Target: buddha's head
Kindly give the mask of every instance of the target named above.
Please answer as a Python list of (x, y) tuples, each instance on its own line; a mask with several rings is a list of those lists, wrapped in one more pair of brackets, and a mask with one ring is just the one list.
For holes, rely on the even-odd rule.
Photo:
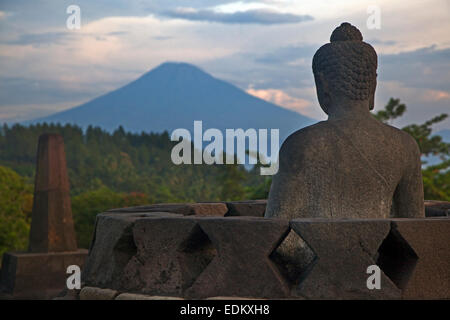
[(374, 106), (374, 99), (376, 84), (377, 54), (372, 46), (362, 41), (363, 39), (361, 32), (355, 27), (348, 23), (343, 23), (334, 30), (330, 38), (330, 42), (318, 49), (314, 56), (312, 65), (318, 98), (321, 107), (328, 115), (330, 106), (337, 101), (345, 101), (349, 103), (353, 101), (363, 102), (366, 101), (370, 111)]

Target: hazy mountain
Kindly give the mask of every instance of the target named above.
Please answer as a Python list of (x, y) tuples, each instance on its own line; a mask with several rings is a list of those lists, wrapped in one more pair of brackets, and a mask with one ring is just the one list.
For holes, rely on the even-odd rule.
[(177, 128), (184, 128), (193, 131), (193, 120), (203, 120), (203, 130), (210, 128), (227, 129), (246, 128), (279, 128), (281, 140), (295, 130), (315, 122), (314, 120), (283, 108), (250, 95), (231, 84), (215, 78), (196, 67), (185, 63), (164, 63), (132, 82), (122, 87), (74, 108), (32, 121), (36, 122), (73, 123), (85, 128), (89, 125), (99, 126), (108, 130), (114, 130), (121, 124), (125, 129), (136, 132), (144, 131), (161, 132), (165, 130), (171, 131)]

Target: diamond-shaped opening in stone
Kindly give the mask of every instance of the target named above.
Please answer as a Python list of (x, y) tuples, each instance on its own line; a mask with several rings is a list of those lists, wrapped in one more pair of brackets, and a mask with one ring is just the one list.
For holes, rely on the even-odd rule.
[(113, 255), (115, 262), (116, 266), (118, 266), (115, 271), (122, 271), (126, 266), (132, 257), (137, 254), (137, 248), (135, 244), (131, 225), (125, 229), (119, 239), (116, 243), (113, 249)]
[(182, 276), (182, 290), (184, 291), (192, 285), (196, 279), (205, 269), (217, 255), (217, 251), (206, 233), (201, 229), (199, 225), (196, 225), (192, 230), (186, 240), (181, 243), (178, 249), (179, 253), (178, 258), (180, 266), (182, 266), (181, 270)]
[(403, 290), (406, 286), (416, 265), (418, 258), (418, 256), (396, 229), (392, 228), (388, 235), (384, 240), (378, 250), (378, 255), (376, 263), (380, 268), (391, 280), (398, 288)]
[(280, 271), (280, 272), (287, 280), (290, 286), (295, 287), (299, 285), (306, 277), (316, 262), (317, 256), (308, 244), (294, 231), (290, 230), (283, 239), (281, 239), (280, 243), (274, 250), (269, 257), (273, 261)]

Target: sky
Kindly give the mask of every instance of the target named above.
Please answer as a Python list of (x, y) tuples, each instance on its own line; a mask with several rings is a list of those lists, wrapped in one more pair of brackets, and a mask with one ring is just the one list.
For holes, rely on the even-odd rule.
[[(169, 61), (192, 63), (218, 78), (228, 81), (249, 93), (318, 120), (327, 119), (317, 102), (311, 64), (314, 53), (322, 45), (328, 42), (333, 29), (347, 20), (361, 30), (365, 41), (373, 45), (379, 58), (376, 110), (384, 107), (390, 97), (398, 98), (408, 106), (407, 114), (392, 124), (398, 126), (423, 122), (438, 114), (450, 112), (450, 0), (298, 0), (229, 1), (223, 0), (157, 0), (151, 1), (129, 0), (57, 0), (52, 1), (0, 0), (0, 122), (12, 123), (44, 116), (76, 106), (128, 83), (160, 64)], [(80, 29), (69, 29), (66, 23), (72, 12), (66, 13), (70, 4), (80, 7)], [(436, 125), (436, 130), (450, 129), (450, 119)]]

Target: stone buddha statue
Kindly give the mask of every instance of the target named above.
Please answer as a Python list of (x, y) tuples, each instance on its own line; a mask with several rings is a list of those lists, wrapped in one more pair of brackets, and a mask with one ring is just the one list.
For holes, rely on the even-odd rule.
[(424, 198), (421, 171), (420, 151), (414, 139), (403, 131), (380, 122), (373, 117), (369, 111), (373, 109), (377, 77), (377, 55), (372, 46), (364, 42), (360, 31), (348, 23), (342, 23), (331, 35), (330, 42), (324, 45), (315, 53), (312, 64), (319, 104), (328, 116), (328, 120), (300, 129), (288, 137), (282, 146), (279, 155), (279, 172), (274, 176), (268, 199), (265, 216), (290, 219), (306, 217), (345, 218), (424, 217)]

